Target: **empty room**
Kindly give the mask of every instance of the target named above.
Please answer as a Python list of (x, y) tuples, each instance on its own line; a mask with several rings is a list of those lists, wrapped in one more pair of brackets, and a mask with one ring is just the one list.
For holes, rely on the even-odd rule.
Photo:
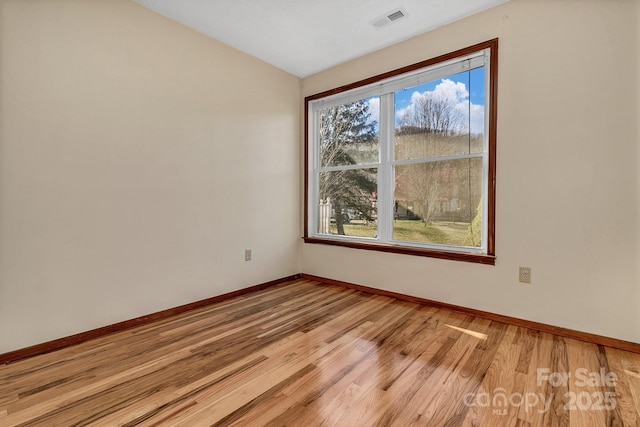
[(0, 0), (0, 426), (640, 426), (640, 1), (636, 0), (320, 0)]

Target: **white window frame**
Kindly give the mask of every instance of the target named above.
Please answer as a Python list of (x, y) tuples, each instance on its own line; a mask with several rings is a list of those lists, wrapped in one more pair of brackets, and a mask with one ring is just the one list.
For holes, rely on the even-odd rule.
[[(311, 96), (305, 99), (306, 138), (305, 143), (305, 193), (306, 197), (305, 216), (305, 242), (310, 243), (320, 243), (393, 252), (491, 264), (495, 263), (494, 233), (495, 229), (495, 140), (497, 84), (497, 39), (489, 41), (347, 86)], [(394, 168), (398, 166), (427, 162), (471, 158), (482, 158), (482, 230), (480, 247), (470, 247), (393, 240)], [(451, 75), (477, 68), (485, 66), (485, 132), (482, 152), (442, 157), (394, 160), (395, 115), (394, 92)], [(376, 238), (368, 238), (318, 233), (319, 173), (349, 169), (377, 168), (377, 182), (378, 188), (377, 211), (378, 234)], [(321, 167), (318, 136), (320, 111), (324, 109), (378, 96), (380, 97), (379, 142), (379, 162), (353, 165)]]

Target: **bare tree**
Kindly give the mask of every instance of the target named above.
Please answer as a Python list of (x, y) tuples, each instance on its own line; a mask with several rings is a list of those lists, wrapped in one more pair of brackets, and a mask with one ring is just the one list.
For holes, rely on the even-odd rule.
[[(427, 93), (413, 102), (412, 108), (401, 118), (397, 130), (396, 159), (430, 159), (457, 154), (462, 150), (469, 151), (471, 137), (468, 131), (467, 117), (456, 105), (456, 100), (439, 97), (433, 93)], [(480, 194), (471, 196), (475, 189), (470, 187), (470, 183), (478, 172), (470, 169), (476, 167), (475, 163), (469, 161), (443, 160), (434, 160), (396, 168), (396, 178), (398, 185), (402, 185), (405, 195), (416, 204), (415, 213), (426, 223), (433, 221), (435, 214), (441, 214), (442, 207), (454, 217), (462, 215), (470, 216), (471, 206), (475, 207), (478, 202)]]
[(400, 128), (416, 129), (424, 132), (443, 135), (450, 135), (462, 128), (465, 123), (465, 116), (463, 112), (456, 107), (457, 103), (454, 99), (446, 98), (433, 93), (427, 92), (413, 102), (413, 106), (400, 120)]

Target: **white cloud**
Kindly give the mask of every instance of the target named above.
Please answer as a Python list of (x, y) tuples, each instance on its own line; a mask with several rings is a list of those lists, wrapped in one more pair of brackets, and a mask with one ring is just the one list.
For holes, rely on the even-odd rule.
[(469, 107), (469, 100), (464, 101), (456, 104), (456, 109), (461, 110), (465, 114), (465, 118), (464, 129), (466, 132), (468, 124), (466, 118), (470, 116), (471, 130), (471, 134), (478, 134), (484, 132), (484, 107), (485, 106), (471, 103), (470, 108)]
[(379, 122), (380, 110), (380, 101), (379, 97), (369, 98), (368, 103), (370, 116), (369, 120), (372, 121)]
[(441, 83), (436, 86), (434, 91), (432, 92), (436, 98), (454, 102), (458, 102), (461, 100), (467, 99), (469, 97), (469, 93), (466, 89), (465, 84), (460, 82), (456, 83), (451, 80), (447, 79), (443, 79)]
[(466, 118), (470, 116), (471, 133), (482, 133), (484, 129), (484, 106), (476, 104), (470, 103), (469, 99), (469, 93), (464, 83), (458, 82), (457, 83), (449, 79), (442, 79), (441, 83), (437, 84), (434, 90), (421, 93), (417, 91), (412, 93), (410, 104), (406, 107), (396, 111), (396, 119), (400, 120), (413, 112), (417, 103), (421, 100), (429, 98), (443, 100), (450, 102), (455, 103), (455, 108), (464, 113), (465, 117), (464, 123), (460, 130), (467, 131), (469, 123)]

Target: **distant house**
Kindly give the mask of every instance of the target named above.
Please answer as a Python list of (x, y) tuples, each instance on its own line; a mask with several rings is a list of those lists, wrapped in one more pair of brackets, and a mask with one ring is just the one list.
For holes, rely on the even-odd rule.
[(417, 129), (399, 131), (396, 137), (396, 160), (411, 159), (425, 159), (425, 161), (408, 165), (397, 166), (395, 176), (395, 199), (394, 214), (397, 219), (411, 219), (422, 220), (426, 222), (446, 220), (451, 221), (470, 222), (474, 217), (481, 198), (481, 188), (478, 184), (481, 171), (481, 159), (445, 160), (434, 160), (434, 158), (463, 153), (476, 153), (481, 151), (483, 139), (481, 135), (444, 135)]

